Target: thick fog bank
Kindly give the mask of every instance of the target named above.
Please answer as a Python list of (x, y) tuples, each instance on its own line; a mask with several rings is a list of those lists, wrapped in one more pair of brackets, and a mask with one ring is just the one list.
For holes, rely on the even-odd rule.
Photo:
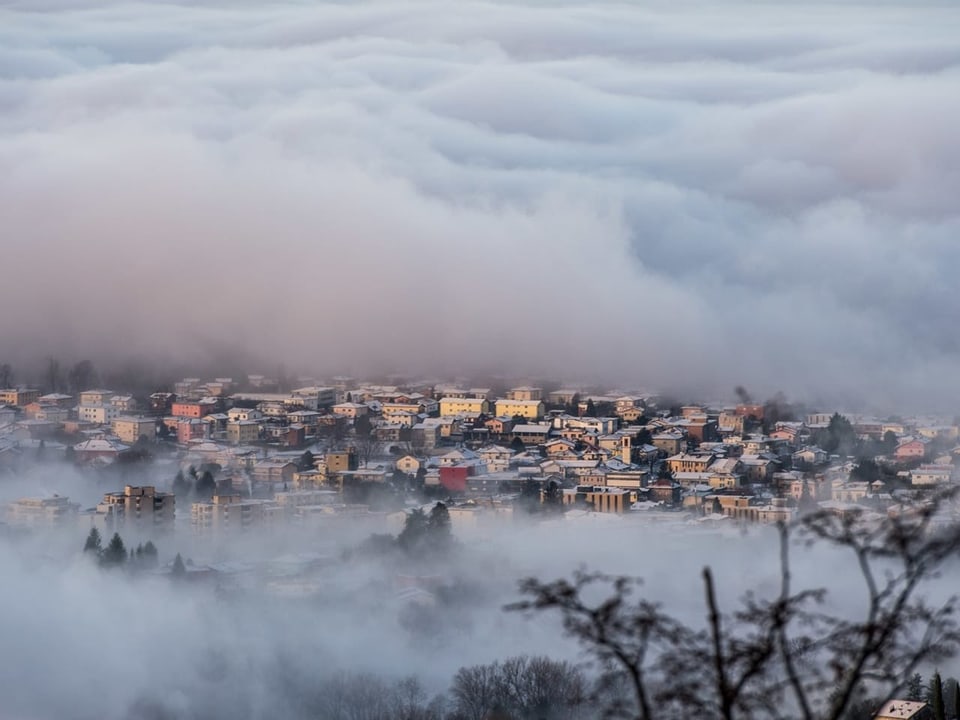
[(106, 362), (125, 354), (180, 362), (228, 356), (230, 350), (313, 370), (492, 370), (723, 391), (745, 381), (762, 394), (860, 399), (888, 408), (899, 403), (944, 407), (956, 392), (956, 275), (960, 149), (953, 122), (959, 111), (957, 8), (950, 4), (620, 3), (270, 3), (51, 2), (7, 3), (0, 14), (0, 214), (4, 219), (3, 255), (17, 267), (0, 283), (0, 335), (4, 357), (87, 356)]

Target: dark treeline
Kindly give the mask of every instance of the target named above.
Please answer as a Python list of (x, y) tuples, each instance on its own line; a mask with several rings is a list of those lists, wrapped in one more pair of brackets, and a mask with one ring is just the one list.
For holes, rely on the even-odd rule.
[[(592, 682), (583, 670), (569, 663), (540, 656), (521, 655), (495, 662), (461, 667), (455, 672), (447, 692), (430, 694), (421, 679), (414, 675), (391, 679), (367, 672), (332, 671), (319, 677), (306, 672), (301, 661), (292, 657), (280, 657), (268, 680), (275, 698), (285, 698), (286, 707), (273, 707), (274, 716), (294, 719), (357, 720), (583, 720), (601, 717), (597, 694), (610, 695), (612, 686), (608, 681)], [(133, 704), (126, 716), (131, 720), (172, 720), (178, 718), (206, 717), (208, 699), (200, 697), (191, 700), (192, 710), (185, 715), (174, 711), (174, 705), (160, 697), (145, 696)], [(229, 659), (215, 657), (211, 663), (229, 666)], [(238, 709), (238, 717), (246, 717), (249, 710)]]

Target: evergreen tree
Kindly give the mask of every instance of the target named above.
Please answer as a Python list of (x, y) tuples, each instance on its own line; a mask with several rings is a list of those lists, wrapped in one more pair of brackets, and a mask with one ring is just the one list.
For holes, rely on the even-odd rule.
[(588, 417), (596, 417), (597, 415), (596, 407), (592, 398), (588, 398), (586, 405), (585, 416)]
[(172, 490), (175, 496), (183, 498), (190, 494), (191, 485), (187, 481), (182, 470), (178, 470), (172, 485)]
[(181, 554), (177, 553), (174, 560), (171, 571), (171, 575), (175, 578), (183, 578), (186, 574), (186, 569)]
[(541, 492), (540, 483), (532, 479), (527, 479), (521, 484), (519, 497), (517, 498), (516, 503), (521, 509), (530, 514), (539, 512), (541, 508)]
[(907, 699), (913, 701), (921, 701), (924, 695), (923, 682), (923, 678), (919, 673), (915, 673), (908, 682), (907, 689)]
[(808, 481), (804, 478), (803, 482), (801, 495), (798, 502), (798, 507), (801, 513), (804, 513), (816, 509), (817, 505), (811, 494)]
[(421, 509), (417, 508), (407, 515), (403, 529), (398, 537), (398, 544), (405, 550), (409, 551), (414, 549), (421, 544), (428, 531), (428, 517)]
[(83, 550), (85, 553), (92, 552), (99, 556), (102, 551), (102, 539), (99, 531), (96, 527), (92, 527), (86, 539)]
[(518, 437), (514, 437), (510, 444), (510, 448), (516, 453), (520, 453), (525, 452), (526, 448), (522, 440)]
[(451, 523), (449, 512), (445, 504), (441, 502), (437, 502), (431, 510), (427, 522), (427, 529), (432, 545), (437, 548), (446, 548), (452, 540)]
[(956, 720), (960, 720), (960, 685), (955, 678), (948, 678), (944, 685), (946, 690), (944, 699), (947, 706), (950, 710), (950, 716)]
[(303, 471), (312, 470), (314, 469), (314, 456), (312, 452), (307, 449), (301, 456), (299, 460), (299, 470)]
[(117, 566), (122, 565), (126, 562), (127, 554), (123, 541), (119, 533), (115, 532), (106, 548), (101, 555), (101, 563), (106, 566)]
[(205, 500), (211, 499), (216, 492), (217, 487), (213, 475), (209, 470), (205, 470), (200, 477), (196, 484), (196, 494), (198, 498)]
[(562, 487), (558, 481), (550, 480), (545, 484), (542, 503), (544, 512), (559, 514), (564, 512), (563, 491)]
[(930, 678), (927, 701), (933, 712), (934, 720), (946, 720), (945, 715), (945, 709), (943, 695), (942, 681), (939, 672), (935, 671), (934, 675)]
[(143, 562), (146, 567), (156, 567), (158, 563), (158, 552), (156, 546), (150, 541), (148, 541), (143, 547)]

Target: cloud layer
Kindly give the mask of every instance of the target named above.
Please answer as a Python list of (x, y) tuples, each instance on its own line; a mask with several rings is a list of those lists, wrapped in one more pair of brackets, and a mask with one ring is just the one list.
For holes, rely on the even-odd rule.
[(384, 368), (557, 374), (626, 383), (729, 391), (736, 383), (813, 398), (839, 396), (878, 405), (938, 405), (957, 388), (958, 234), (960, 51), (952, 5), (629, 4), (380, 2), (319, 4), (60, 2), (8, 3), (0, 13), (0, 197), (5, 265), (0, 326), (4, 346), (107, 357), (130, 352), (192, 358), (214, 343), (269, 357), (284, 353), (303, 369)]

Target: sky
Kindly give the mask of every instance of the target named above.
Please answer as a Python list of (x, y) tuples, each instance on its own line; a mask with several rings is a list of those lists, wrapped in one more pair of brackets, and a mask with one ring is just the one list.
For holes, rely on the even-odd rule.
[(3, 221), (0, 356), (117, 359), (126, 355), (203, 360), (216, 348), (316, 371), (496, 372), (594, 379), (615, 384), (729, 393), (739, 384), (759, 395), (781, 390), (798, 399), (855, 401), (879, 408), (953, 409), (960, 347), (956, 334), (960, 166), (960, 11), (952, 3), (440, 2), (151, 2), (9, 0), (0, 3), (0, 217)]

